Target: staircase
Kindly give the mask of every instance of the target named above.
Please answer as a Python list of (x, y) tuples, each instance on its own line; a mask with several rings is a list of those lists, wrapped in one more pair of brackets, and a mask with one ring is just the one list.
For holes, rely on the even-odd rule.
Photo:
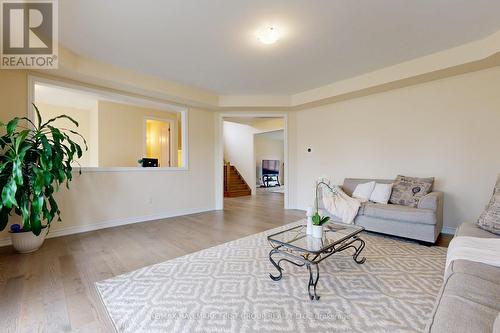
[(251, 189), (235, 167), (229, 164), (231, 163), (224, 163), (224, 197), (234, 197), (247, 196), (251, 195)]

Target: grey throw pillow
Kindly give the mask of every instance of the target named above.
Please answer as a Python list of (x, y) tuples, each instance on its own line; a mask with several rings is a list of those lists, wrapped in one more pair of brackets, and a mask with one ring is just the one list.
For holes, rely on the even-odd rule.
[(500, 235), (500, 193), (496, 193), (492, 198), (490, 202), (486, 208), (480, 216), (477, 222), (478, 226), (483, 229), (496, 234)]
[(433, 184), (434, 182), (434, 178), (422, 178), (410, 177), (398, 175), (394, 183), (391, 196), (389, 202), (395, 204), (413, 207), (417, 207), (418, 203), (421, 198), (427, 194), (432, 191)]

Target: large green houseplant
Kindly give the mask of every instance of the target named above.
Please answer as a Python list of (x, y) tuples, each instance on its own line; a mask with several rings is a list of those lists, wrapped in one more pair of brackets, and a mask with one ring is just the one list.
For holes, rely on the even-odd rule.
[(16, 229), (11, 227), (13, 232), (28, 232), (34, 234), (31, 236), (39, 236), (45, 228), (47, 233), (51, 223), (54, 219), (61, 220), (58, 205), (53, 194), (58, 191), (60, 185), (65, 184), (69, 189), (69, 183), (72, 179), (73, 165), (82, 155), (82, 147), (71, 138), (80, 137), (86, 151), (87, 147), (85, 139), (78, 133), (72, 129), (55, 127), (54, 122), (59, 119), (66, 119), (77, 128), (79, 123), (67, 115), (61, 115), (44, 122), (37, 107), (33, 105), (36, 117), (35, 122), (25, 117), (12, 119), (7, 123), (0, 122), (0, 182), (0, 231), (5, 229), (13, 212), (21, 217), (22, 226)]

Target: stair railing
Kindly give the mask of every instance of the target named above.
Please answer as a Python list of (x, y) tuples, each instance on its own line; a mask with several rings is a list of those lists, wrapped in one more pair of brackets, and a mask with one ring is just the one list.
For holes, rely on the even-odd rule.
[(229, 189), (230, 170), (230, 162), (225, 162), (224, 165), (224, 190), (226, 193)]

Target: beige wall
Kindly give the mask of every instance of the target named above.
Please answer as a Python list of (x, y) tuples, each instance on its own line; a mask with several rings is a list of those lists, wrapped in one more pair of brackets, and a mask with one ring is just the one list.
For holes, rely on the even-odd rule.
[[(55, 234), (64, 230), (68, 232), (79, 231), (104, 225), (108, 226), (116, 223), (138, 221), (213, 209), (215, 200), (214, 195), (214, 129), (215, 120), (213, 112), (199, 109), (189, 109), (188, 114), (189, 169), (184, 171), (164, 170), (148, 171), (144, 170), (112, 172), (84, 172), (81, 176), (75, 175), (69, 192), (62, 187), (57, 197), (62, 213), (62, 223), (54, 223), (51, 230)], [(0, 120), (5, 121), (15, 116), (25, 116), (27, 112), (27, 72), (18, 70), (14, 71), (0, 70)], [(4, 230), (0, 235), (0, 242), (9, 236)]]
[[(0, 121), (5, 122), (17, 116), (27, 116), (27, 111), (28, 98), (27, 93), (27, 74), (25, 71), (15, 70), (0, 70)], [(0, 233), (0, 240), (8, 237), (7, 229)], [(13, 216), (11, 220), (14, 223), (20, 223), (20, 219), (16, 216)]]
[(260, 119), (256, 121), (252, 124), (252, 128), (253, 127), (260, 132), (267, 132), (279, 130), (283, 130), (285, 126), (285, 122), (284, 118), (271, 118), (269, 119)]
[(95, 107), (89, 111), (89, 129), (91, 134), (88, 140), (89, 152), (89, 166), (94, 167), (99, 167), (99, 125), (98, 106), (96, 102)]
[[(414, 176), (436, 176), (435, 188), (445, 192), (445, 227), (452, 229), (462, 222), (474, 222), (488, 201), (495, 180), (500, 170), (500, 67), (458, 76), (297, 112), (296, 117), (296, 171), (294, 175), (297, 186), (297, 206), (305, 209), (312, 201), (312, 188), (315, 177), (328, 176), (336, 183), (341, 183), (345, 177), (358, 177), (393, 178), (398, 174)], [(311, 153), (305, 151), (310, 147)]]
[(102, 222), (135, 218), (145, 219), (149, 217), (185, 214), (194, 211), (202, 211), (214, 209), (214, 184), (213, 180), (214, 166), (213, 152), (214, 138), (213, 127), (206, 125), (214, 122), (214, 114), (210, 111), (189, 109), (189, 170), (183, 171), (170, 171), (166, 170), (117, 172), (89, 172), (75, 178), (70, 191), (61, 191), (58, 197), (62, 204), (63, 222), (56, 227), (64, 227), (78, 225), (89, 225)]
[[(138, 167), (138, 161), (145, 155), (144, 146), (145, 141), (144, 122), (146, 117), (152, 117), (160, 119), (168, 119), (172, 120), (172, 132), (171, 136), (175, 142), (171, 146), (174, 151), (177, 146), (178, 137), (177, 132), (178, 125), (177, 113), (117, 103), (106, 101), (99, 101), (98, 106), (99, 128), (99, 167)], [(177, 166), (177, 154), (175, 151), (171, 157), (172, 166)]]
[[(97, 150), (97, 146), (89, 144), (94, 141), (93, 136), (97, 136), (97, 132), (92, 133), (91, 128), (91, 110), (66, 107), (42, 103), (37, 103), (37, 106), (41, 114), (43, 122), (55, 117), (62, 115), (66, 115), (78, 122), (79, 126), (77, 127), (72, 124), (69, 120), (62, 118), (56, 120), (53, 125), (57, 127), (68, 128), (76, 131), (82, 135), (87, 142), (88, 148), (87, 152), (84, 150), (82, 157), (78, 161), (81, 166), (97, 166), (97, 164), (93, 165), (91, 163), (91, 159), (92, 151)], [(67, 134), (84, 149), (84, 143), (80, 137), (71, 133)]]
[(25, 116), (27, 113), (27, 104), (28, 100), (27, 93), (28, 92), (27, 85), (27, 72), (18, 70), (2, 70), (0, 72), (0, 111), (1, 121), (5, 121), (17, 116)]

